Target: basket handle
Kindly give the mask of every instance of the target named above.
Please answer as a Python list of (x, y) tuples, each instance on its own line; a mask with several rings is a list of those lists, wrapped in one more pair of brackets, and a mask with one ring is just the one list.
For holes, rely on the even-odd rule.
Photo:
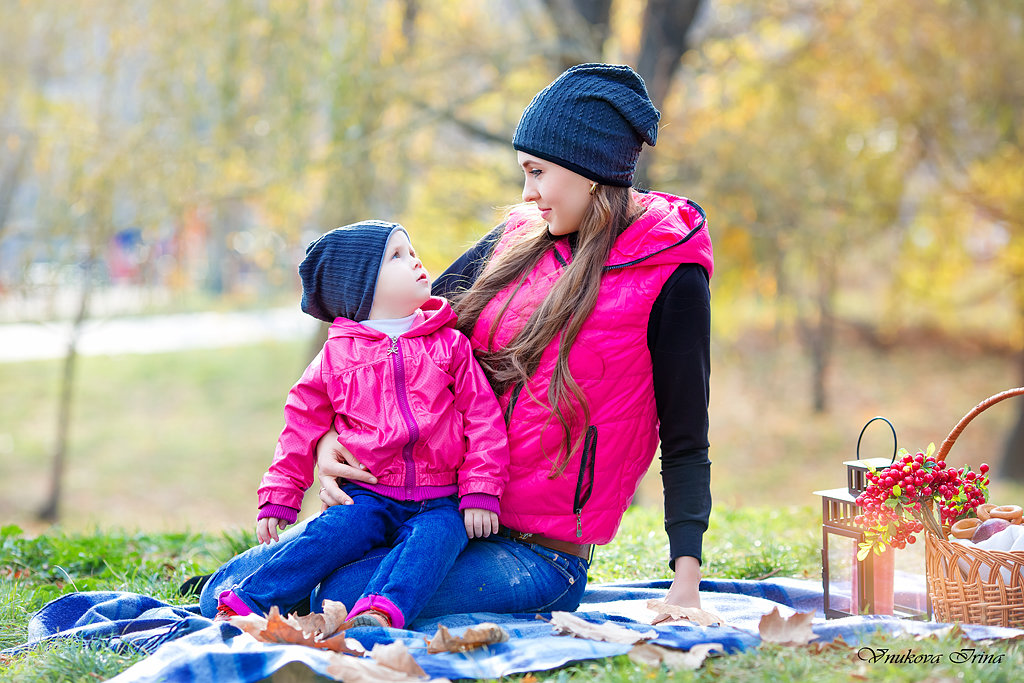
[(982, 412), (993, 405), (1008, 398), (1024, 394), (1024, 387), (1017, 387), (996, 394), (986, 399), (977, 405), (961, 419), (946, 438), (940, 447), (936, 455), (936, 461), (943, 461), (955, 442), (969, 422)]

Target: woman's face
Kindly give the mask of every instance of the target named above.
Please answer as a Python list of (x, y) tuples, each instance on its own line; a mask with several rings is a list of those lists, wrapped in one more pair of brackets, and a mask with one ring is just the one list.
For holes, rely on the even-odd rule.
[(525, 179), (522, 197), (524, 202), (535, 202), (552, 235), (561, 236), (576, 232), (591, 201), (590, 190), (593, 182), (582, 176), (561, 166), (520, 151), (518, 155), (518, 161), (524, 172)]

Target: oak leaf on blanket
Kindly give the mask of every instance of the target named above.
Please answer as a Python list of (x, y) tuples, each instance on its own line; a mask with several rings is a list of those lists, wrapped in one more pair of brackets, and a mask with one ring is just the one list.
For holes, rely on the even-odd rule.
[(656, 612), (658, 616), (665, 615), (674, 620), (685, 620), (700, 626), (711, 626), (725, 624), (724, 619), (715, 613), (698, 608), (684, 607), (670, 604), (662, 600), (652, 599), (646, 602), (647, 609)]
[(576, 637), (607, 642), (630, 644), (635, 644), (639, 642), (656, 638), (657, 634), (654, 630), (640, 632), (620, 626), (612, 622), (605, 622), (601, 624), (595, 624), (567, 612), (556, 612), (551, 613), (550, 623), (559, 634), (570, 634)]
[(777, 606), (771, 612), (762, 616), (759, 623), (759, 633), (763, 642), (775, 643), (785, 645), (805, 645), (818, 638), (811, 628), (814, 612), (796, 613), (788, 617), (782, 617)]
[(453, 636), (444, 625), (438, 625), (438, 629), (434, 637), (427, 641), (427, 653), (432, 654), (444, 652), (462, 652), (492, 644), (507, 641), (509, 637), (506, 631), (496, 624), (489, 622), (483, 622), (473, 627), (467, 628), (461, 636)]

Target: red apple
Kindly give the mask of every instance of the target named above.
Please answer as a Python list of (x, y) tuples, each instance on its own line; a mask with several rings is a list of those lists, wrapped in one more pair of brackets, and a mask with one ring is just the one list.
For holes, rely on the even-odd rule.
[(987, 539), (1010, 526), (1010, 522), (1004, 519), (994, 518), (990, 518), (977, 527), (971, 539), (973, 543), (978, 543)]

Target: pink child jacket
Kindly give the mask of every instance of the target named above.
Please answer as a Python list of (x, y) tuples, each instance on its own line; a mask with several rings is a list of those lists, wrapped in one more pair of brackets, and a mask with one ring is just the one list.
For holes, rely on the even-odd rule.
[(507, 483), (509, 454), (506, 429), (496, 397), (472, 354), (469, 340), (453, 328), (457, 317), (446, 300), (434, 296), (423, 305), (410, 331), (392, 339), (379, 331), (344, 318), (336, 319), (329, 330), (328, 341), (289, 393), (285, 408), (286, 424), (278, 440), (274, 459), (258, 490), (259, 507), (270, 505), (300, 510), (303, 494), (313, 482), (316, 444), (332, 425), (339, 433), (339, 441), (378, 478), (378, 484), (364, 486), (398, 500), (423, 500), (459, 493), (463, 507), (480, 507), (498, 512), (498, 499)]

